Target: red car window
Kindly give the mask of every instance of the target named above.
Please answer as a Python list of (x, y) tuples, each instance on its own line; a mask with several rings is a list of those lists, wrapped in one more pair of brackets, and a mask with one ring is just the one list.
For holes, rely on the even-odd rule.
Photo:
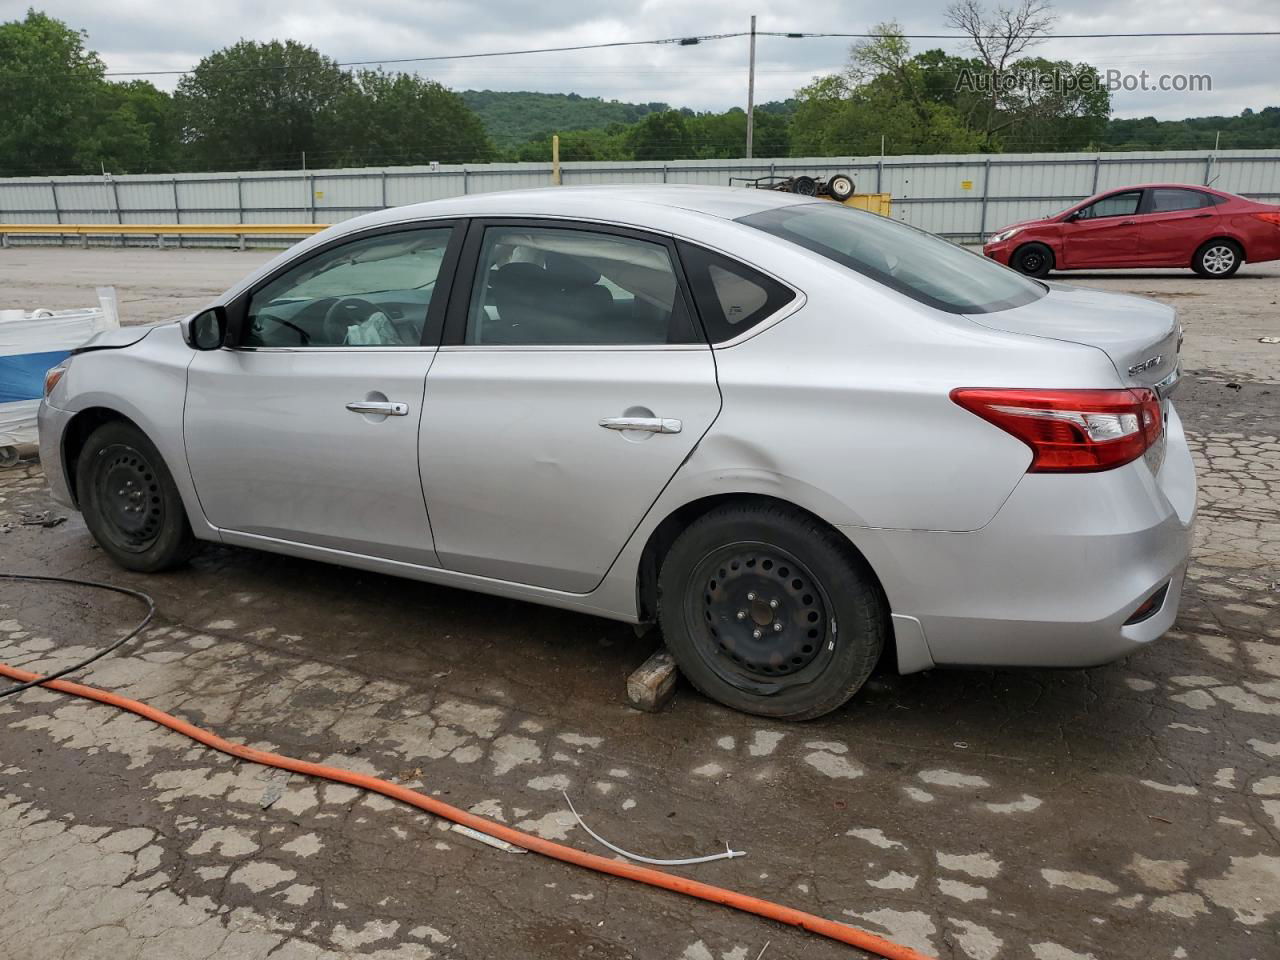
[(1129, 191), (1108, 196), (1080, 210), (1076, 215), (1077, 219), (1094, 219), (1108, 217), (1132, 215), (1136, 213), (1142, 191)]
[(1148, 207), (1146, 213), (1159, 213), (1201, 208), (1212, 205), (1212, 201), (1209, 195), (1201, 192), (1187, 189), (1156, 188), (1149, 191)]

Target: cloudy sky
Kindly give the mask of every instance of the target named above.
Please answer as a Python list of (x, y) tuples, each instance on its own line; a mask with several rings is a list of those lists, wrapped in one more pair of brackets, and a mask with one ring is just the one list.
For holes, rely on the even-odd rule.
[[(112, 71), (180, 70), (191, 67), (208, 51), (240, 40), (297, 39), (342, 62), (717, 33), (746, 29), (753, 6), (733, 0), (552, 0), (538, 4), (523, 0), (255, 0), (109, 0), (0, 0), (0, 21), (22, 17), (30, 4), (83, 30)], [(405, 66), (457, 89), (527, 89), (721, 110), (745, 102), (747, 40), (731, 39), (688, 47), (652, 46)], [(1115, 116), (1177, 117), (1231, 113), (1280, 104), (1275, 64), (1280, 60), (1280, 37), (1180, 39), (1054, 40), (1035, 51), (1053, 59), (1083, 60), (1128, 74), (1210, 74), (1212, 92), (1114, 92)], [(1265, 0), (1059, 0), (1057, 32), (1066, 34), (1207, 30), (1280, 30), (1280, 3)], [(760, 30), (860, 32), (892, 12), (909, 34), (951, 33), (944, 23), (945, 0), (903, 0), (889, 7), (871, 0), (808, 0), (798, 4), (756, 4)], [(815, 76), (841, 69), (850, 40), (762, 38), (758, 46), (757, 101), (784, 98)], [(954, 53), (964, 50), (961, 42), (915, 40), (912, 49), (940, 46)], [(159, 86), (173, 87), (177, 77), (152, 77)]]

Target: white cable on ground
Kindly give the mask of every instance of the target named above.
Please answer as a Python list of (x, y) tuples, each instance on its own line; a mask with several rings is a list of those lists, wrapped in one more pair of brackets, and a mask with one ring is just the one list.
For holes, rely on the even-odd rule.
[(726, 852), (707, 856), (678, 859), (656, 859), (632, 853), (622, 849), (606, 840), (593, 831), (583, 820), (565, 791), (561, 792), (580, 826), (595, 840), (612, 851), (628, 859), (649, 864), (665, 866), (694, 865), (724, 859), (730, 859), (747, 855), (745, 851), (734, 851), (726, 844)]

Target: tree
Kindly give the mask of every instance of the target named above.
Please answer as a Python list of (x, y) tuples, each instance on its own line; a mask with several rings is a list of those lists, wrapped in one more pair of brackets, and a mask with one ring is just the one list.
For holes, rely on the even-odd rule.
[[(700, 113), (686, 119), (690, 134), (692, 149), (691, 157), (699, 159), (725, 159), (740, 158), (745, 155), (746, 127), (746, 111), (735, 107), (723, 113)], [(777, 113), (767, 113), (757, 108), (754, 115), (753, 152), (758, 157), (776, 157), (789, 155), (790, 141), (787, 118)]]
[(88, 157), (96, 157), (101, 168), (114, 173), (149, 173), (174, 171), (180, 167), (180, 144), (172, 97), (143, 79), (128, 82), (104, 84), (98, 93), (95, 106), (98, 116), (94, 131), (84, 150)]
[(686, 118), (678, 111), (667, 111), (647, 115), (633, 127), (628, 139), (628, 145), (634, 158), (638, 160), (672, 160), (691, 156), (693, 147), (692, 140)]
[(349, 165), (439, 162), (449, 163), (491, 160), (496, 152), (478, 116), (457, 95), (440, 84), (412, 74), (394, 74), (367, 70), (359, 72), (338, 96), (333, 106), (331, 141), (339, 153), (334, 161)]
[[(559, 153), (561, 161), (618, 161), (634, 159), (626, 141), (631, 128), (623, 124), (611, 124), (604, 129), (573, 130), (560, 133)], [(552, 157), (551, 133), (529, 141), (509, 154), (509, 158), (518, 162), (549, 162)]]
[(796, 156), (866, 155), (880, 152), (882, 137), (885, 150), (899, 154), (978, 151), (982, 142), (965, 124), (944, 83), (931, 73), (935, 58), (911, 57), (909, 45), (895, 21), (875, 25), (872, 35), (851, 47), (850, 63), (843, 74), (819, 78), (796, 94), (799, 102), (791, 123), (791, 153)]
[(950, 106), (923, 101), (915, 107), (905, 108), (897, 86), (880, 78), (868, 84), (851, 84), (847, 77), (822, 77), (796, 93), (800, 103), (791, 124), (791, 151), (793, 156), (857, 156), (878, 154), (883, 140), (886, 151), (897, 154), (966, 153), (980, 150), (980, 137), (966, 127), (956, 110)]
[(0, 171), (8, 175), (81, 172), (85, 163), (84, 146), (95, 125), (95, 101), (104, 84), (104, 65), (95, 52), (84, 49), (85, 35), (44, 14), (29, 10), (24, 20), (0, 23)]
[(176, 100), (184, 139), (194, 165), (206, 169), (244, 169), (293, 168), (301, 162), (303, 152), (310, 153), (309, 162), (319, 165), (333, 145), (326, 135), (337, 99), (351, 88), (352, 79), (334, 61), (310, 47), (293, 41), (263, 43), (244, 41), (207, 55), (178, 85)]
[(969, 44), (985, 67), (990, 89), (986, 99), (985, 119), (979, 125), (987, 145), (991, 145), (992, 136), (1011, 122), (1008, 118), (1001, 120), (1001, 91), (1004, 85), (1003, 78), (1015, 59), (1030, 47), (1044, 41), (1056, 20), (1050, 0), (1021, 0), (1016, 8), (1001, 6), (990, 12), (977, 0), (958, 0), (947, 8), (947, 23), (965, 34)]
[(1097, 149), (1104, 136), (1111, 108), (1111, 97), (1095, 68), (1086, 64), (1073, 64), (1068, 61), (1052, 61), (1042, 58), (1024, 58), (1012, 64), (1012, 72), (1021, 77), (1053, 79), (1053, 83), (1030, 83), (1016, 86), (1001, 97), (1000, 119), (1006, 130), (995, 135), (1002, 148), (1030, 151), (1063, 151)]

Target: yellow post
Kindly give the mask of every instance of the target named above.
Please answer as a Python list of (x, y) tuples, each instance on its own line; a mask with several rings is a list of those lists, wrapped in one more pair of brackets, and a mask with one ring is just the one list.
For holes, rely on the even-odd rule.
[(552, 174), (551, 179), (552, 185), (561, 185), (561, 173), (559, 155), (559, 139), (558, 135), (553, 135), (552, 140)]

